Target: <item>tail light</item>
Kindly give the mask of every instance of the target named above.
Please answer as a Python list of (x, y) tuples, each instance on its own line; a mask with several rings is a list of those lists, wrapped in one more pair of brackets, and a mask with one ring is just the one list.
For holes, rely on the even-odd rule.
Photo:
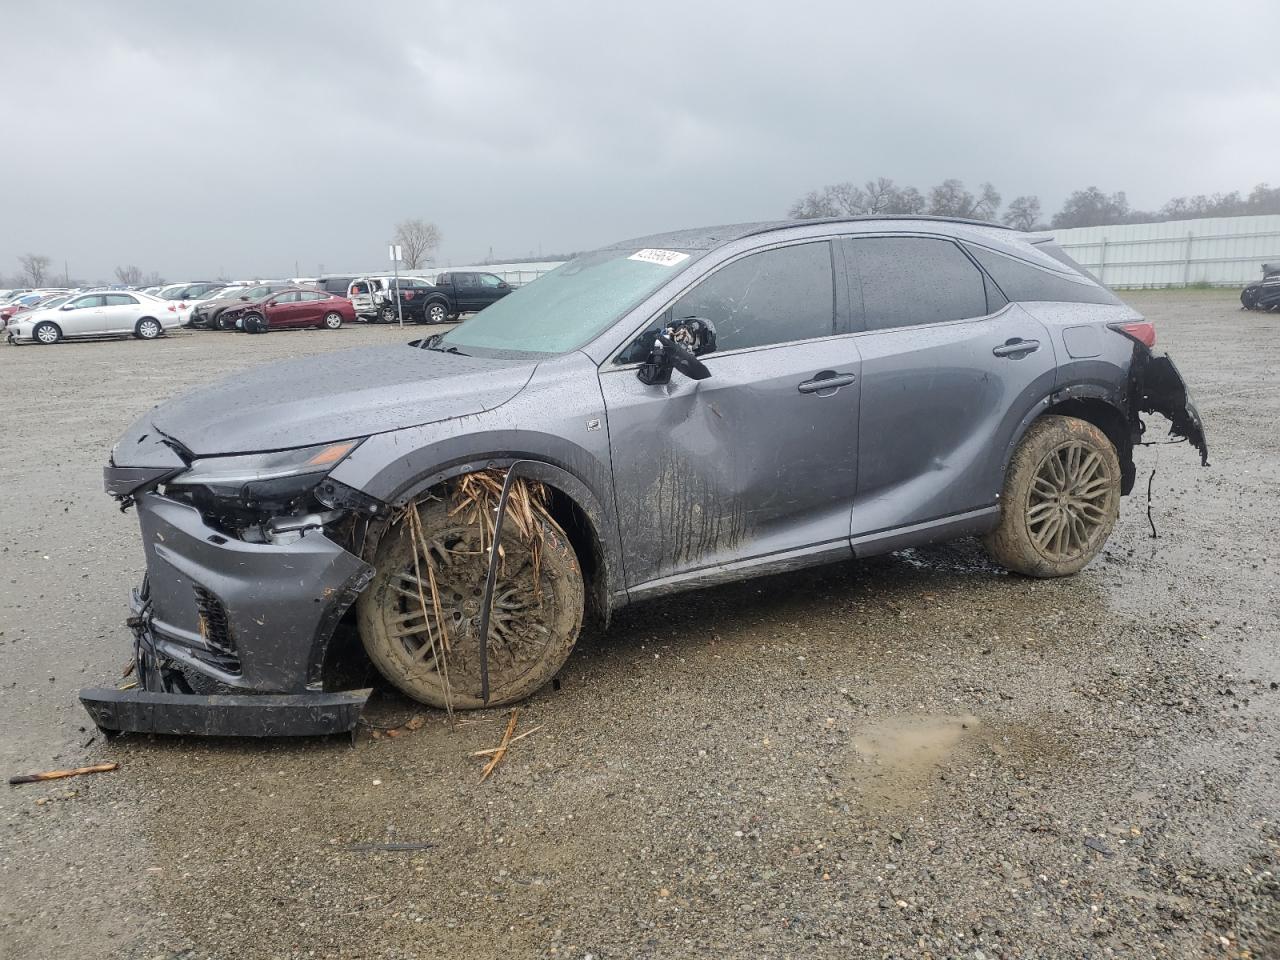
[(1135, 321), (1137, 322), (1114, 323), (1108, 325), (1111, 329), (1149, 348), (1154, 347), (1156, 340), (1156, 331), (1153, 323), (1149, 321)]

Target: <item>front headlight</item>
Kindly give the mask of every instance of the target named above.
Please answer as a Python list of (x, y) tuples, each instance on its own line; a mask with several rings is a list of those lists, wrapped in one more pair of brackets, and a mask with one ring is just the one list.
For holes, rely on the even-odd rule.
[(236, 496), (248, 499), (273, 499), (293, 493), (305, 493), (343, 460), (361, 443), (362, 438), (273, 452), (195, 459), (189, 469), (171, 479), (170, 484), (184, 486), (203, 486), (223, 496)]

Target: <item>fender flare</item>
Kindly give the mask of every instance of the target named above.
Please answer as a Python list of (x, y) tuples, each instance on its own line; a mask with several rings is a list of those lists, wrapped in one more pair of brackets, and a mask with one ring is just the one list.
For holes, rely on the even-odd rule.
[[(1006, 476), (1014, 452), (1033, 423), (1052, 408), (1073, 400), (1090, 400), (1104, 403), (1115, 411), (1132, 432), (1133, 422), (1127, 398), (1113, 389), (1098, 384), (1078, 383), (1057, 387), (1030, 407), (1012, 434), (1006, 448), (1002, 453), (1001, 478)], [(1131, 432), (1127, 449), (1117, 450), (1125, 477), (1124, 482), (1126, 494), (1132, 483), (1132, 443), (1134, 438)]]

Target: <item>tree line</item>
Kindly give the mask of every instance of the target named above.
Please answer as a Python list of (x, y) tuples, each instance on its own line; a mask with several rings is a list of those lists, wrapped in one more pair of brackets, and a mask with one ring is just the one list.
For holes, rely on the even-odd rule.
[(891, 178), (880, 177), (860, 185), (849, 182), (828, 185), (804, 195), (792, 204), (787, 213), (791, 219), (868, 215), (926, 215), (960, 217), (1001, 222), (1020, 230), (1032, 230), (1151, 222), (1208, 217), (1280, 214), (1280, 189), (1261, 182), (1244, 196), (1239, 191), (1172, 198), (1155, 212), (1131, 208), (1124, 191), (1108, 194), (1093, 185), (1070, 193), (1060, 210), (1045, 223), (1039, 198), (1033, 195), (1017, 195), (1001, 213), (1002, 195), (989, 181), (972, 191), (959, 179), (948, 179), (924, 192), (912, 186), (899, 187)]

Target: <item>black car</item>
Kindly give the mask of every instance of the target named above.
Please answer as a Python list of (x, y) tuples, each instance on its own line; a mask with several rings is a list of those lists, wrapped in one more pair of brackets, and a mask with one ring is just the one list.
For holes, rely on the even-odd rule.
[(316, 281), (312, 286), (330, 293), (346, 297), (351, 283), (358, 278), (348, 275), (346, 276), (327, 276)]

